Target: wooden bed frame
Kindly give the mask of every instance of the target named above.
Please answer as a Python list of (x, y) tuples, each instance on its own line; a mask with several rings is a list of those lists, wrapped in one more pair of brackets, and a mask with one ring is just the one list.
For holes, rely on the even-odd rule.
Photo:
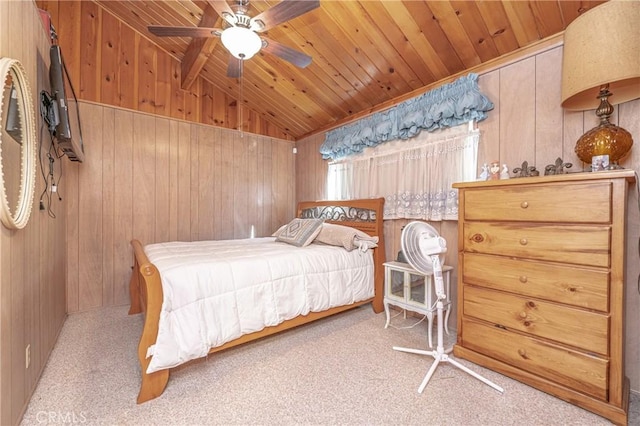
[[(374, 312), (379, 313), (383, 311), (383, 301), (385, 249), (383, 226), (383, 212), (384, 198), (376, 199), (303, 202), (298, 204), (297, 217), (310, 218), (323, 218), (327, 222), (349, 226), (363, 231), (370, 235), (379, 237), (378, 248), (374, 249), (374, 264), (375, 296), (370, 299), (320, 312), (314, 312), (288, 320), (276, 326), (267, 327), (260, 331), (244, 335), (219, 347), (212, 348), (209, 353), (213, 353), (267, 336), (372, 302)], [(129, 314), (145, 313), (144, 325), (138, 348), (138, 356), (141, 368), (141, 385), (137, 400), (139, 404), (160, 396), (168, 383), (170, 369), (162, 370), (149, 374), (146, 371), (151, 359), (146, 357), (147, 348), (156, 342), (163, 295), (161, 280), (158, 269), (149, 261), (140, 242), (134, 239), (131, 243), (134, 251), (134, 262), (133, 271), (130, 281), (130, 298), (131, 302)]]

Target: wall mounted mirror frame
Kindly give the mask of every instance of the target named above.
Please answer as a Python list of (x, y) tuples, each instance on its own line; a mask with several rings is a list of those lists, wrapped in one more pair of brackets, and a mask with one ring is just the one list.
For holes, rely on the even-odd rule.
[(36, 151), (37, 139), (35, 120), (35, 115), (31, 91), (24, 68), (18, 60), (9, 58), (0, 58), (0, 74), (2, 78), (2, 90), (0, 104), (0, 220), (4, 226), (10, 229), (21, 229), (25, 227), (30, 217), (33, 202), (37, 164), (37, 155)]

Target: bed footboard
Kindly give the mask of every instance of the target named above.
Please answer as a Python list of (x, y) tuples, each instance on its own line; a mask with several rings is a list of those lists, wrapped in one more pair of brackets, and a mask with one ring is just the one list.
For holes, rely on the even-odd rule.
[(159, 321), (163, 298), (163, 293), (159, 271), (149, 260), (144, 252), (141, 243), (137, 240), (132, 240), (134, 255), (134, 264), (130, 284), (130, 291), (131, 303), (129, 314), (145, 313), (145, 317), (143, 330), (138, 347), (138, 357), (141, 369), (142, 380), (137, 402), (139, 404), (157, 397), (164, 391), (169, 379), (169, 370), (163, 370), (149, 374), (145, 373), (151, 360), (147, 356), (147, 348), (155, 343), (157, 338)]

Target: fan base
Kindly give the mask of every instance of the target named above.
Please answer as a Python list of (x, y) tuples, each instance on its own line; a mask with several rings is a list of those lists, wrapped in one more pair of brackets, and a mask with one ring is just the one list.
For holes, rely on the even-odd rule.
[(443, 333), (444, 329), (443, 312), (444, 306), (441, 298), (437, 303), (437, 311), (438, 343), (436, 350), (430, 351), (409, 348), (397, 347), (393, 347), (394, 350), (422, 355), (432, 356), (434, 361), (427, 373), (418, 389), (418, 393), (422, 393), (441, 361), (442, 362), (447, 362), (451, 364), (500, 392), (503, 393), (504, 389), (460, 363), (448, 354), (452, 351), (452, 348), (445, 350), (443, 342)]

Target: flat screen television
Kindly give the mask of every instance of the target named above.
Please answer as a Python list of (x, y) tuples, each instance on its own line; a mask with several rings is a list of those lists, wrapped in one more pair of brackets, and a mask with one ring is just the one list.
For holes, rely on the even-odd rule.
[[(84, 162), (84, 146), (81, 127), (79, 109), (76, 95), (67, 72), (61, 50), (58, 45), (52, 45), (50, 49), (50, 55), (51, 63), (49, 72), (50, 76), (51, 91), (51, 95), (57, 107), (59, 121), (54, 130), (54, 137), (59, 148), (71, 161)], [(72, 97), (72, 99), (68, 98), (65, 83), (65, 78), (68, 83)], [(70, 104), (69, 100), (73, 100)]]

